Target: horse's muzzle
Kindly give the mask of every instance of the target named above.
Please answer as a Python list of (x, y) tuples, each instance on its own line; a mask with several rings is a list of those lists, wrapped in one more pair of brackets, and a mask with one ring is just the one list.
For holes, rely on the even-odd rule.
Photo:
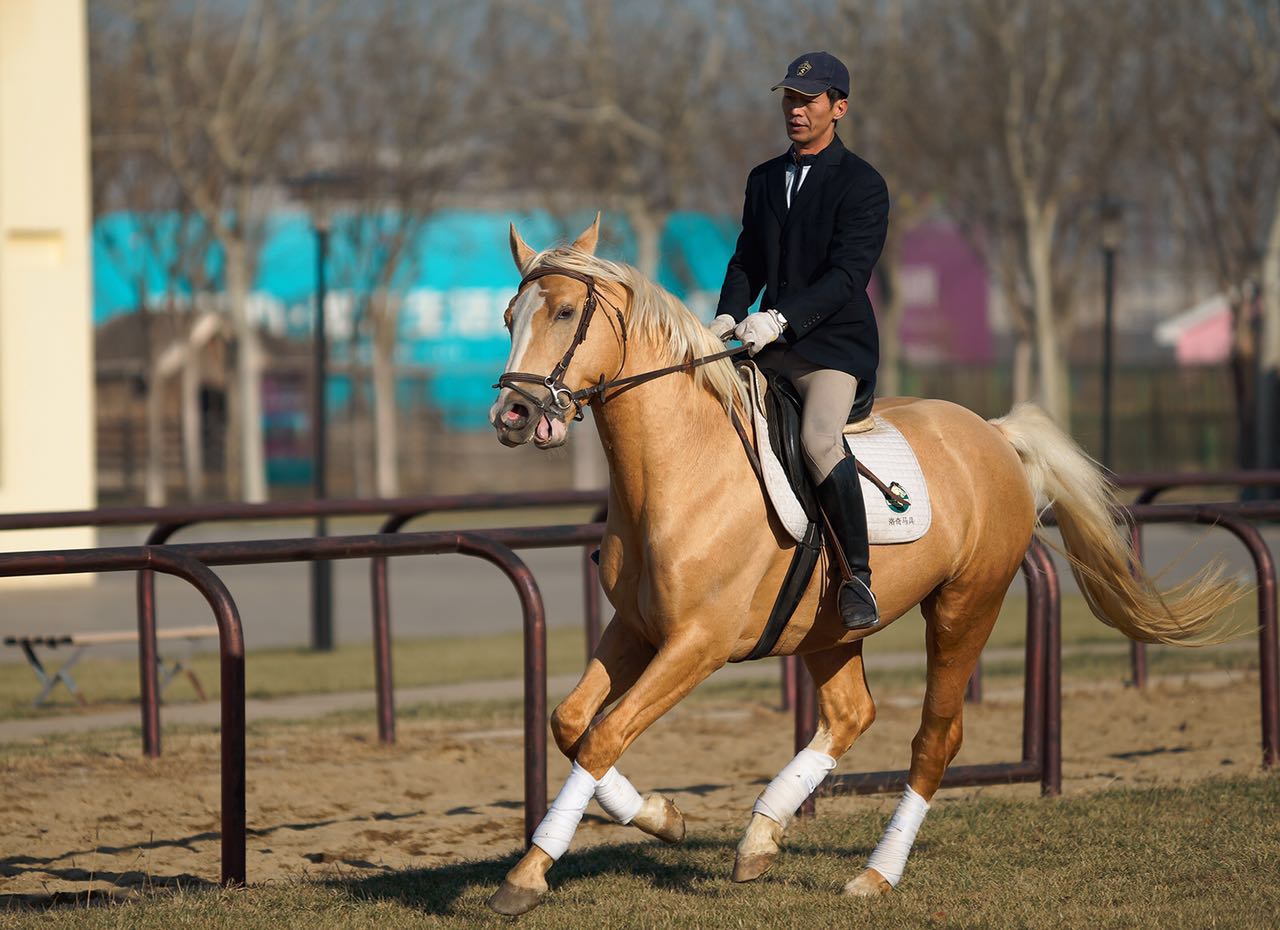
[(549, 449), (563, 445), (567, 437), (567, 425), (562, 418), (546, 416), (518, 395), (505, 391), (491, 409), (491, 422), (495, 429), (500, 442), (509, 447), (514, 447), (533, 442), (538, 448)]

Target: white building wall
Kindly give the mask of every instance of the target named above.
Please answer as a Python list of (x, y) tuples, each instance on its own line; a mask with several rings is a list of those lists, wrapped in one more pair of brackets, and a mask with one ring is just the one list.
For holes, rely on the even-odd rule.
[[(86, 15), (83, 0), (0, 0), (0, 512), (82, 509), (95, 506), (95, 473), (91, 299), (90, 208)], [(43, 531), (0, 532), (0, 550), (89, 546), (97, 539), (92, 529), (75, 528)]]

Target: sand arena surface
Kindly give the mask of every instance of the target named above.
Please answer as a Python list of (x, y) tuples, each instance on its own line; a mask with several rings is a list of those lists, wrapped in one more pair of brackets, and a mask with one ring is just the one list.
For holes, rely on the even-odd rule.
[[(397, 747), (378, 746), (371, 721), (356, 724), (264, 727), (248, 736), (248, 878), (252, 882), (418, 868), (507, 854), (519, 848), (522, 823), (522, 756), (519, 724), (456, 720), (401, 723)], [(141, 759), (134, 736), (107, 741), (108, 749), (71, 750), (53, 745), (0, 755), (0, 903), (65, 892), (122, 894), (150, 885), (201, 885), (219, 876), (219, 791), (216, 735), (169, 736), (162, 760)], [(1192, 782), (1212, 775), (1257, 773), (1261, 769), (1257, 673), (1212, 676), (1201, 682), (1161, 682), (1143, 694), (1108, 684), (1064, 698), (1064, 791), (1077, 794), (1108, 787)], [(757, 793), (792, 756), (792, 716), (763, 705), (695, 698), (674, 711), (638, 740), (618, 765), (644, 793), (657, 788), (676, 798), (693, 836), (708, 826), (744, 825)], [(840, 764), (837, 773), (905, 767), (919, 715), (919, 694), (880, 694), (878, 721)], [(1021, 699), (1001, 692), (966, 713), (966, 742), (956, 763), (1012, 760), (1020, 753)], [(574, 846), (641, 839), (637, 830), (612, 824), (592, 804)], [(1034, 797), (1038, 785), (947, 790), (940, 803), (956, 803), (978, 795)], [(836, 817), (853, 808), (891, 808), (892, 797), (820, 800), (819, 817)], [(569, 766), (557, 753), (548, 761), (553, 795)], [(725, 874), (732, 868), (733, 850), (725, 847)]]

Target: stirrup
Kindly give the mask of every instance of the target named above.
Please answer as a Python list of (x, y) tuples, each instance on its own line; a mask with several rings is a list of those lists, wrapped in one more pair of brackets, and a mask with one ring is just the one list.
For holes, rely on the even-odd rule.
[(846, 630), (855, 631), (867, 629), (878, 625), (880, 619), (876, 599), (868, 584), (858, 576), (854, 575), (841, 583), (838, 593), (838, 603), (843, 624)]

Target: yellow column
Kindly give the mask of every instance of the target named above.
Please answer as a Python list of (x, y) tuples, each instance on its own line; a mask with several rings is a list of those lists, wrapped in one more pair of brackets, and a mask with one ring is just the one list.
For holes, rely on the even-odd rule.
[[(86, 17), (83, 0), (0, 0), (0, 513), (91, 508), (95, 505), (95, 473), (91, 297), (90, 210)], [(0, 532), (0, 550), (92, 546), (97, 535), (89, 529)]]

